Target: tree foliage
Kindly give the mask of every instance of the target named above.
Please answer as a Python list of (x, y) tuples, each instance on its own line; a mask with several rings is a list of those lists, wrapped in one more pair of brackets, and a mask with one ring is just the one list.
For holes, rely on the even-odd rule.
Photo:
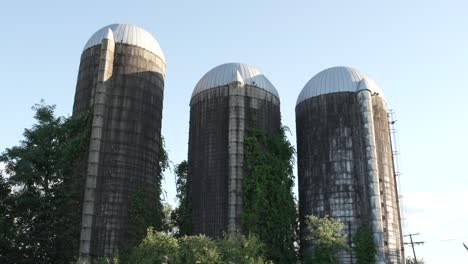
[(342, 234), (343, 224), (337, 220), (327, 216), (321, 218), (314, 215), (308, 215), (305, 220), (307, 231), (305, 239), (311, 242), (313, 246), (313, 255), (305, 257), (305, 262), (308, 263), (310, 262), (315, 263), (331, 264), (336, 263), (336, 254), (343, 250), (348, 250), (348, 247), (346, 243), (346, 236)]
[(144, 263), (152, 264), (173, 263), (179, 264), (192, 263), (206, 263), (249, 264), (261, 264), (272, 263), (264, 261), (263, 253), (264, 245), (254, 236), (245, 237), (239, 234), (234, 234), (226, 235), (222, 240), (213, 240), (203, 235), (191, 236), (185, 236), (177, 238), (172, 234), (161, 232), (155, 232), (153, 228), (149, 228), (146, 236), (140, 244), (132, 250), (128, 258), (124, 263)]
[(6, 236), (8, 242), (2, 245), (0, 256), (2, 263), (64, 263), (72, 261), (78, 252), (78, 248), (81, 216), (81, 203), (84, 180), (84, 173), (78, 170), (78, 163), (86, 161), (89, 142), (91, 115), (87, 113), (67, 118), (56, 117), (54, 113), (55, 107), (42, 103), (34, 107), (36, 123), (24, 132), (23, 139), (18, 146), (6, 149), (0, 157), (0, 161), (4, 163), (6, 175), (2, 175), (1, 186), (2, 190), (0, 208), (5, 214), (2, 216), (0, 224), (8, 223), (10, 230), (5, 230), (0, 225), (1, 236)]
[(133, 249), (129, 257), (128, 263), (137, 264), (147, 264), (170, 263), (177, 263), (178, 253), (179, 247), (177, 239), (170, 235), (162, 232), (154, 232), (151, 226), (147, 231), (147, 235), (139, 245)]
[(373, 238), (371, 229), (366, 225), (362, 225), (364, 226), (359, 227), (356, 232), (352, 239), (354, 244), (353, 249), (357, 259), (357, 264), (371, 264), (375, 263), (376, 250)]
[(179, 239), (179, 263), (203, 263), (210, 264), (221, 263), (221, 256), (218, 251), (217, 246), (215, 241), (203, 235), (199, 235), (195, 236), (184, 236)]
[(243, 210), (241, 214), (241, 222), (245, 233), (255, 234), (265, 245), (265, 250), (267, 258), (272, 260), (276, 263), (292, 263), (296, 261), (295, 243), (297, 223), (296, 218), (297, 214), (292, 189), (294, 183), (293, 166), (295, 150), (286, 137), (284, 127), (278, 135), (268, 135), (261, 131), (255, 129), (250, 131), (245, 138), (244, 159), (246, 172), (243, 179), (243, 201), (248, 201), (243, 204)]
[(243, 264), (261, 264), (266, 263), (264, 256), (264, 252), (265, 248), (263, 243), (254, 235), (250, 235), (246, 237), (242, 235), (235, 233), (227, 234), (223, 239), (218, 242), (218, 246), (220, 253), (222, 257), (222, 263)]
[(176, 190), (177, 192), (176, 197), (178, 201), (178, 206), (173, 212), (171, 217), (175, 227), (176, 227), (176, 236), (180, 236), (189, 235), (191, 232), (191, 216), (192, 212), (191, 207), (191, 200), (188, 185), (188, 163), (184, 160), (179, 164), (175, 166), (176, 184)]
[[(13, 218), (13, 205), (11, 197), (11, 190), (10, 186), (7, 181), (4, 177), (0, 177), (0, 263), (13, 263), (14, 257), (17, 254), (15, 246), (15, 233), (13, 227), (12, 229), (14, 223)], [(0, 176), (2, 173), (0, 170)]]

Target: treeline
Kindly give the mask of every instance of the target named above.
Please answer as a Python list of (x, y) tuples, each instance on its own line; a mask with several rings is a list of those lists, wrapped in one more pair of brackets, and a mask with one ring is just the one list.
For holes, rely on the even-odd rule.
[[(295, 150), (286, 137), (287, 128), (282, 128), (277, 135), (269, 135), (257, 130), (250, 130), (245, 138), (245, 172), (243, 184), (243, 200), (247, 202), (241, 215), (241, 224), (246, 237), (238, 234), (226, 234), (223, 239), (213, 240), (204, 236), (191, 236), (191, 193), (188, 181), (188, 163), (184, 161), (174, 167), (178, 205), (173, 211), (161, 198), (161, 184), (163, 172), (170, 164), (162, 139), (159, 175), (155, 175), (158, 182), (156, 193), (159, 197), (149, 197), (144, 190), (135, 192), (131, 202), (131, 221), (136, 228), (135, 241), (118, 256), (92, 260), (98, 263), (299, 263), (299, 249), (298, 214), (293, 194), (294, 177), (293, 170)], [(66, 117), (57, 117), (54, 112), (55, 107), (42, 103), (34, 107), (36, 124), (25, 130), (20, 145), (6, 149), (0, 156), (0, 161), (4, 166), (0, 179), (0, 263), (76, 263), (78, 259), (82, 200), (86, 171), (86, 165), (92, 117), (90, 113)], [(308, 239), (316, 250), (302, 259), (302, 263), (336, 263), (336, 254), (342, 250), (354, 250), (359, 263), (374, 263), (375, 250), (370, 230), (364, 225), (353, 239), (353, 248), (348, 248), (345, 237), (341, 235), (342, 224), (329, 217), (320, 218), (312, 216), (307, 218)]]

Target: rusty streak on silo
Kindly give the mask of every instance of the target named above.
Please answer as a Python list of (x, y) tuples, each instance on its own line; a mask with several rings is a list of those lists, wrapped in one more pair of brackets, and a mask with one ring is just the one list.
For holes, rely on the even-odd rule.
[(150, 33), (136, 26), (127, 24), (112, 24), (99, 30), (89, 39), (82, 52), (73, 109), (74, 114), (85, 112), (91, 110), (93, 117), (84, 194), (79, 257), (81, 261), (88, 262), (90, 257), (111, 256), (130, 245), (135, 238), (135, 227), (129, 221), (132, 196), (139, 187), (150, 196), (158, 197), (159, 156), (165, 67), (165, 58), (158, 43)]
[[(320, 72), (307, 83), (298, 97), (296, 108), (296, 118), (298, 161), (299, 204), (301, 227), (301, 253), (305, 256), (312, 252), (311, 244), (304, 239), (306, 232), (304, 225), (304, 217), (311, 214), (319, 216), (328, 215), (344, 223), (344, 232), (350, 247), (352, 237), (360, 226), (367, 225), (371, 228), (377, 252), (376, 263), (404, 263), (403, 247), (397, 189), (393, 167), (393, 161), (387, 110), (383, 94), (377, 85), (363, 73), (349, 67), (333, 67)], [(352, 251), (341, 251), (338, 256), (338, 263), (357, 263)]]
[(241, 232), (240, 216), (243, 202), (249, 201), (242, 201), (242, 182), (244, 170), (244, 138), (248, 133), (250, 129), (258, 129), (268, 134), (278, 134), (280, 129), (280, 103), (278, 94), (274, 86), (270, 82), (258, 69), (248, 65), (237, 63), (229, 63), (215, 67), (203, 76), (194, 89), (190, 104), (190, 129), (189, 134), (188, 185), (190, 189), (192, 205), (192, 234), (204, 234), (211, 237), (217, 238), (228, 232)]

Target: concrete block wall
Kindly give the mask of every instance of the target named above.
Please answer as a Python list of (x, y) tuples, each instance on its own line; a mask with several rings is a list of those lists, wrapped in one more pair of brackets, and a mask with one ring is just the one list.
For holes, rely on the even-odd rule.
[[(344, 226), (343, 232), (348, 236), (348, 243), (351, 244), (351, 237), (363, 222), (361, 216), (361, 206), (362, 202), (361, 187), (357, 174), (358, 166), (356, 161), (359, 160), (359, 146), (360, 142), (356, 136), (359, 120), (357, 115), (358, 107), (353, 93), (337, 93), (314, 97), (303, 102), (296, 107), (296, 123), (298, 162), (299, 203), (301, 227), (301, 253), (305, 256), (312, 254), (311, 244), (303, 239), (306, 234), (304, 219), (306, 215), (314, 214), (321, 217), (328, 215), (343, 222)], [(354, 263), (354, 258), (352, 252), (341, 252), (338, 257), (338, 263)]]
[(76, 88), (74, 100), (73, 113), (79, 113), (83, 112), (88, 111), (91, 105), (92, 99), (94, 95), (94, 91), (97, 83), (97, 79), (99, 64), (99, 60), (101, 53), (101, 45), (98, 45), (91, 48), (82, 53), (80, 62)]
[(215, 89), (211, 89), (201, 93), (192, 99), (190, 110), (189, 146), (188, 155), (188, 184), (192, 198), (192, 230), (193, 234), (204, 234), (211, 237), (217, 237), (221, 236), (227, 226), (228, 162), (228, 149), (229, 105), (229, 87), (226, 86)]

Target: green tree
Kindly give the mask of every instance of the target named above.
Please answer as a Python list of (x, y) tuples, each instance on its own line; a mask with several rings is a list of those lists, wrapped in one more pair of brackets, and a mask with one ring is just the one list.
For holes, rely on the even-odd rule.
[(357, 259), (357, 264), (371, 264), (375, 263), (376, 250), (373, 238), (371, 229), (366, 225), (362, 225), (364, 226), (359, 227), (356, 232), (352, 239), (354, 245), (353, 250)]
[(222, 259), (217, 247), (216, 242), (207, 237), (203, 235), (198, 235), (196, 236), (184, 236), (179, 239), (179, 254), (178, 263), (195, 263), (212, 264), (221, 263)]
[(173, 212), (171, 217), (175, 227), (176, 227), (176, 236), (182, 236), (191, 234), (191, 202), (187, 180), (188, 180), (188, 163), (184, 160), (179, 164), (175, 166), (176, 184), (176, 188), (177, 192), (176, 197), (178, 201), (178, 206)]
[(160, 228), (160, 231), (170, 234), (173, 234), (175, 229), (174, 223), (172, 219), (172, 214), (174, 210), (173, 210), (171, 205), (168, 202), (164, 201), (163, 204), (163, 215), (162, 224)]
[(264, 245), (255, 235), (249, 235), (248, 237), (235, 233), (227, 234), (223, 239), (218, 241), (218, 245), (219, 251), (222, 256), (222, 263), (243, 264), (260, 264), (267, 263), (264, 258)]
[(241, 222), (245, 233), (255, 234), (265, 245), (266, 257), (277, 263), (294, 263), (297, 258), (294, 245), (296, 238), (297, 220), (297, 213), (292, 188), (294, 184), (293, 166), (295, 150), (286, 137), (284, 127), (278, 135), (268, 135), (261, 131), (255, 129), (250, 131), (245, 138), (244, 159), (246, 172), (243, 179), (243, 201), (248, 201), (243, 204), (243, 210), (241, 214)]
[(310, 215), (306, 217), (305, 222), (307, 230), (306, 240), (310, 241), (313, 246), (313, 254), (310, 256), (305, 256), (305, 262), (329, 264), (336, 263), (336, 254), (343, 250), (348, 250), (348, 247), (346, 243), (346, 236), (342, 234), (343, 224), (337, 220), (327, 216), (321, 218), (314, 215)]
[(177, 239), (172, 236), (172, 235), (161, 232), (154, 232), (153, 228), (149, 227), (147, 231), (147, 235), (139, 245), (132, 250), (128, 259), (128, 263), (135, 264), (150, 264), (175, 263), (177, 262), (178, 254), (179, 247)]
[(14, 224), (12, 213), (12, 208), (11, 189), (7, 181), (3, 176), (1, 169), (0, 172), (0, 263), (11, 264), (9, 263), (14, 263), (15, 257), (17, 255), (15, 241), (15, 233), (13, 228)]
[[(55, 107), (42, 103), (34, 107), (36, 123), (29, 129), (25, 129), (24, 138), (19, 145), (6, 149), (0, 157), (0, 162), (4, 162), (7, 181), (10, 191), (7, 196), (2, 195), (2, 206), (7, 200), (8, 208), (6, 221), (14, 220), (10, 227), (14, 235), (9, 241), (15, 247), (14, 263), (66, 263), (72, 261), (77, 253), (78, 249), (81, 215), (81, 202), (84, 179), (84, 174), (77, 170), (77, 164), (85, 160), (89, 142), (91, 118), (89, 112), (68, 118), (56, 117), (54, 113)], [(4, 251), (0, 255), (5, 256)]]

